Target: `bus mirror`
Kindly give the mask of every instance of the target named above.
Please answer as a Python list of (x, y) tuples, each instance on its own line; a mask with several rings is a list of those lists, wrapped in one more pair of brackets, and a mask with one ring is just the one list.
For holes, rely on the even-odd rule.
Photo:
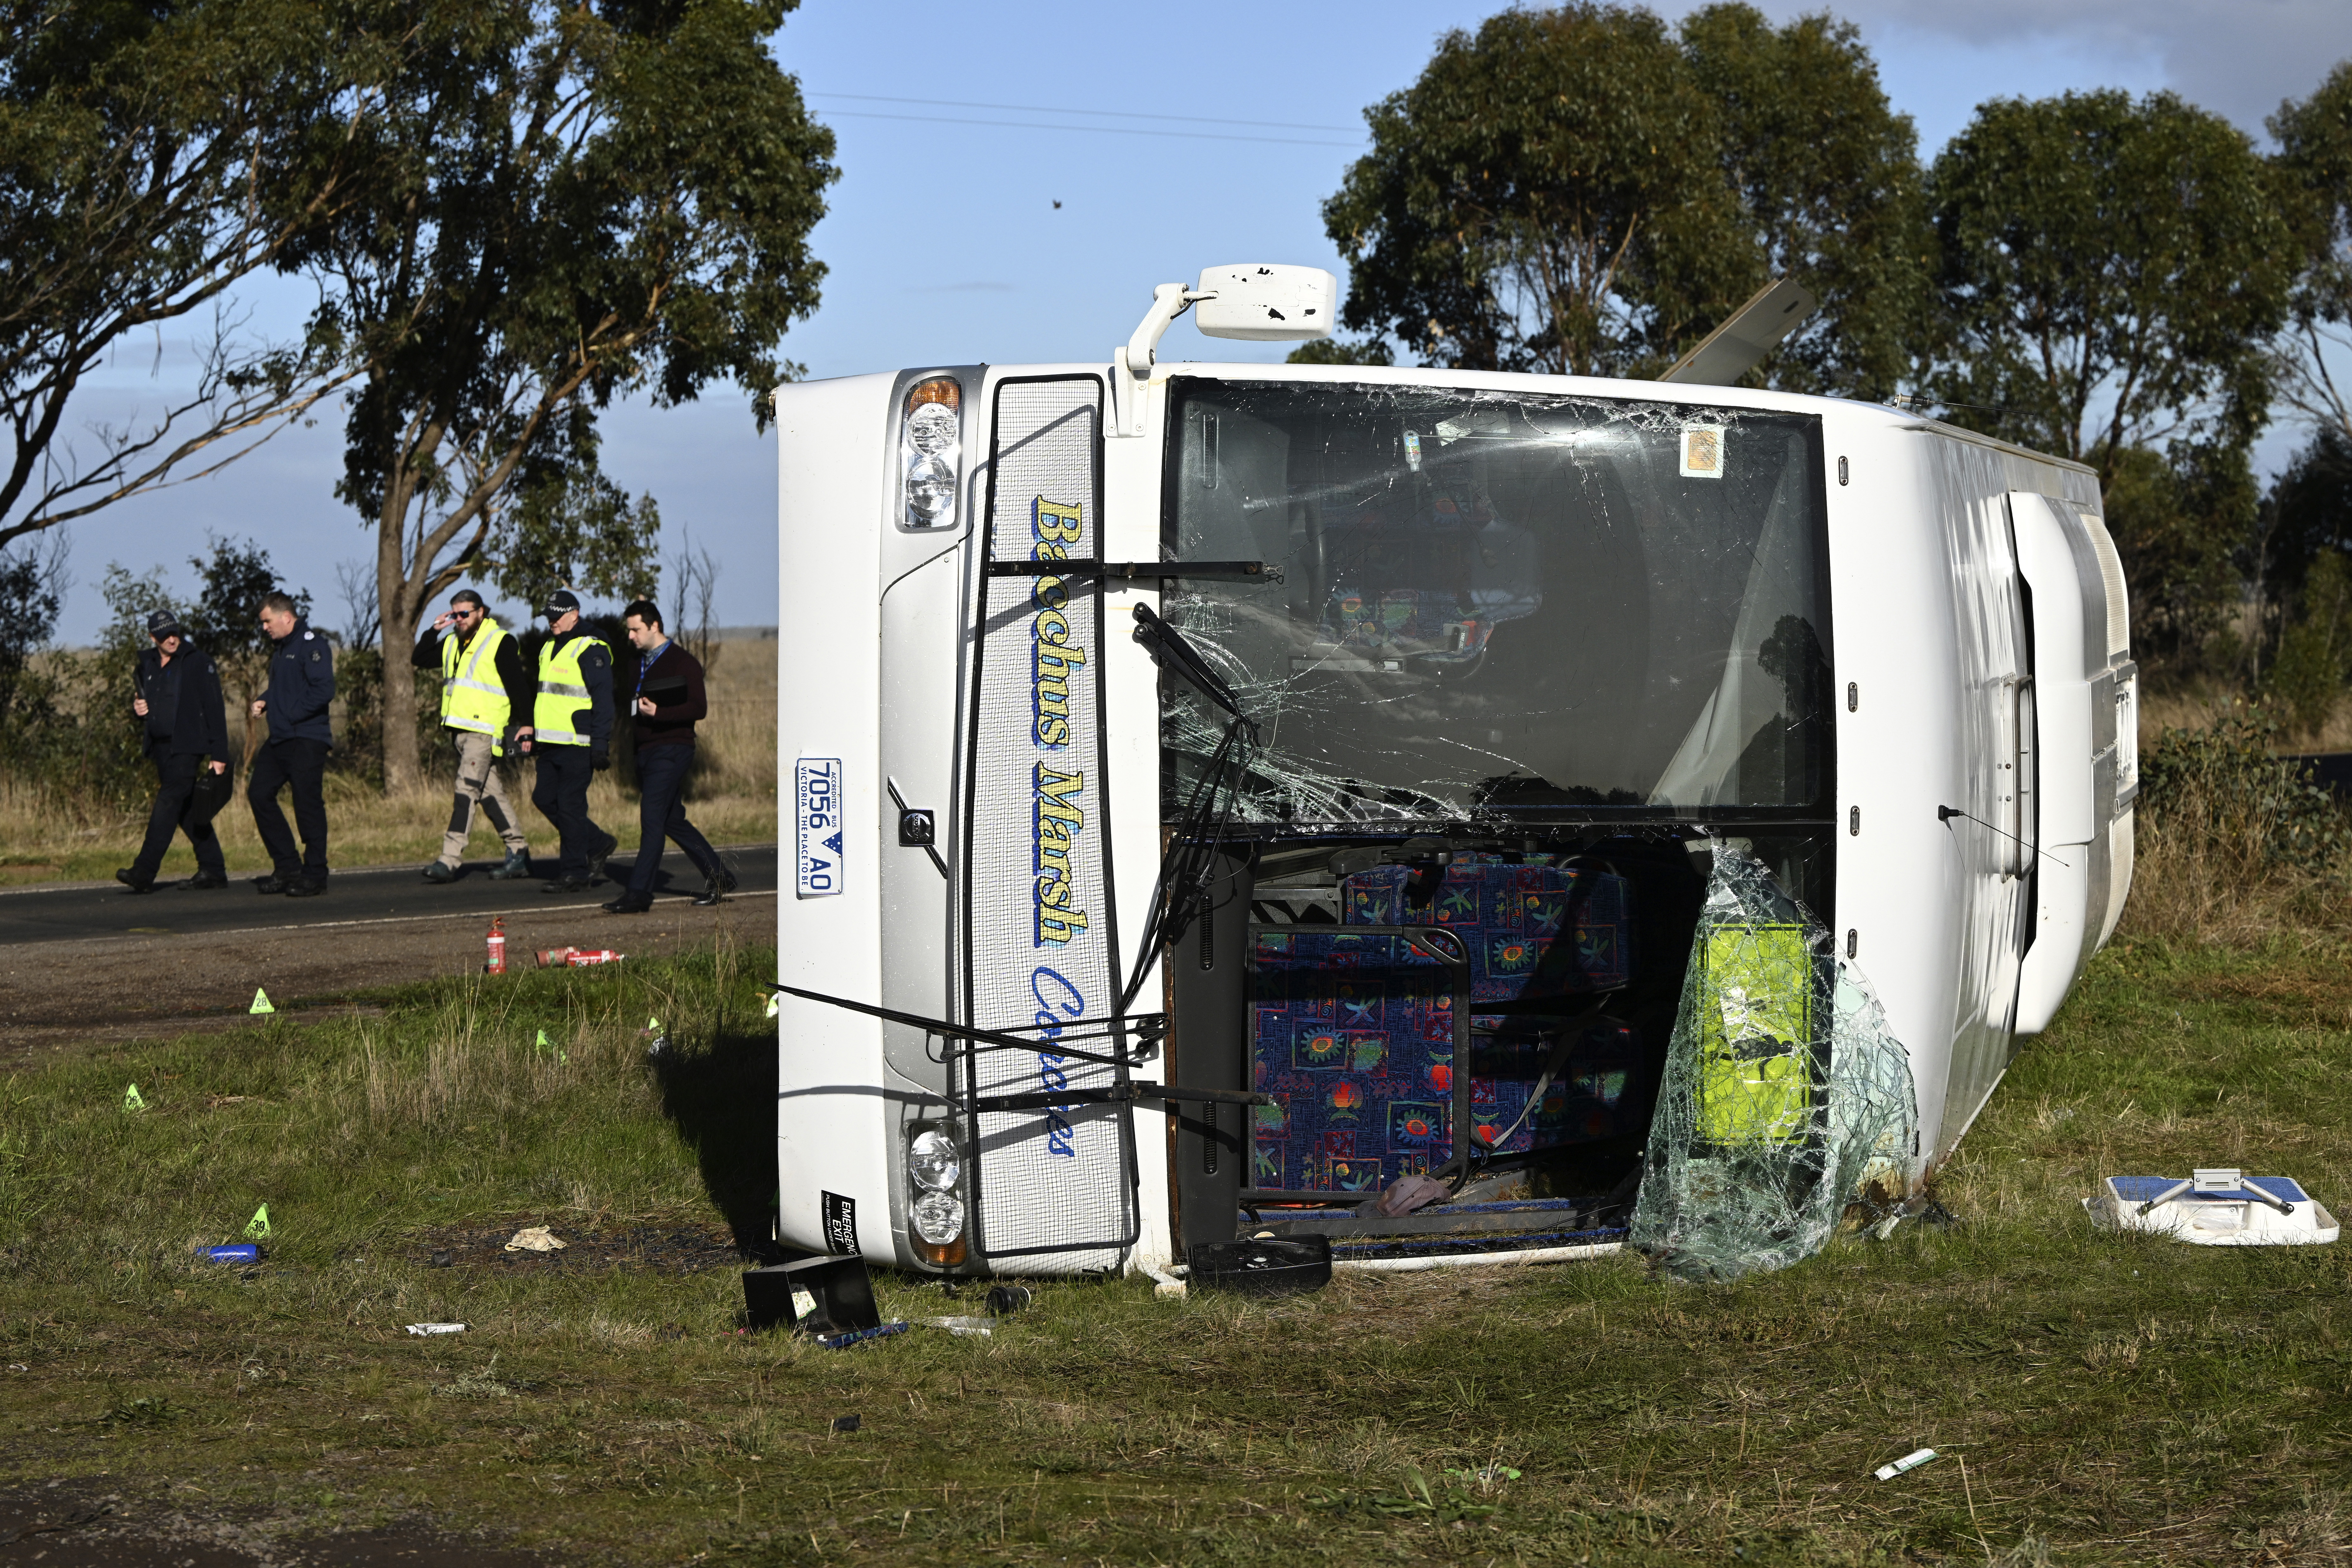
[(1211, 268), (1202, 272), (1196, 291), (1195, 325), (1205, 336), (1248, 341), (1297, 341), (1330, 336), (1336, 313), (1337, 284), (1334, 275), (1321, 268), (1302, 266), (1250, 264)]

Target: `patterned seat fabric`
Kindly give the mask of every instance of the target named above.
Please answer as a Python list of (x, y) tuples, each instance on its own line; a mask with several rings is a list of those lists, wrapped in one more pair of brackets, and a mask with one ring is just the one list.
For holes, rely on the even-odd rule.
[[(1266, 1190), (1372, 1192), (1402, 1173), (1430, 1170), (1452, 1157), (1453, 972), (1395, 935), (1349, 931), (1349, 925), (1440, 924), (1461, 935), (1470, 955), (1474, 1024), (1497, 1032), (1473, 1036), (1471, 1096), (1482, 1136), (1491, 1140), (1517, 1120), (1553, 1044), (1538, 1014), (1479, 1015), (1475, 1005), (1562, 997), (1564, 1013), (1577, 1005), (1567, 998), (1623, 984), (1632, 967), (1630, 889), (1621, 878), (1593, 869), (1473, 856), (1455, 861), (1423, 902), (1414, 902), (1412, 868), (1382, 866), (1343, 880), (1341, 926), (1257, 928), (1253, 936), (1250, 1014), (1256, 1086), (1277, 1101), (1257, 1109), (1252, 1186)], [(1590, 1024), (1533, 1115), (1496, 1152), (1509, 1153), (1611, 1136), (1633, 1129), (1620, 1125), (1620, 1107), (1637, 1064), (1638, 1040), (1622, 1024)]]

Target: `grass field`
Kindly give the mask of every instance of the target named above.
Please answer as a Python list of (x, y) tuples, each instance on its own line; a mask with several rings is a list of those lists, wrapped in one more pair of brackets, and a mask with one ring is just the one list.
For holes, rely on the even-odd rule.
[[(2103, 954), (2053, 1033), (2028, 1046), (1938, 1186), (1955, 1227), (1841, 1240), (1798, 1268), (1717, 1288), (1664, 1284), (1630, 1257), (1517, 1272), (1344, 1279), (1319, 1295), (1266, 1305), (1201, 1295), (1170, 1303), (1136, 1282), (1053, 1285), (988, 1340), (923, 1331), (845, 1353), (739, 1332), (735, 1265), (682, 1270), (735, 1226), (763, 1227), (772, 1185), (766, 1119), (774, 1042), (757, 986), (772, 955), (732, 949), (614, 973), (536, 973), (387, 994), (382, 1016), (307, 1022), (294, 1010), (245, 1031), (87, 1055), (0, 1079), (0, 1487), (54, 1479), (290, 1532), (401, 1519), (495, 1531), (587, 1561), (792, 1563), (2323, 1563), (2352, 1556), (2352, 1320), (2346, 1248), (2209, 1250), (2092, 1233), (2077, 1205), (2097, 1175), (2228, 1162), (2298, 1175), (2339, 1211), (2352, 1205), (2352, 975), (2333, 942), (2202, 950), (2143, 937)], [(264, 1201), (275, 1227), (268, 1261), (249, 1272), (189, 1261), (196, 1244), (234, 1239)], [(517, 1226), (545, 1223), (575, 1244), (558, 1265), (509, 1265), (494, 1242)], [(885, 1312), (913, 1318), (979, 1309), (910, 1280), (884, 1280)], [(1870, 1469), (1922, 1445), (1946, 1458), (1883, 1485)], [(446, 1318), (473, 1325), (457, 1338), (409, 1339), (403, 1323)], [(657, 1013), (672, 1048), (649, 1062), (642, 1029)]]
[[(709, 678), (710, 718), (697, 727), (705, 766), (688, 792), (691, 816), (707, 836), (718, 843), (772, 842), (775, 838), (775, 709), (777, 679), (773, 642), (749, 639), (719, 645)], [(105, 880), (133, 858), (145, 830), (145, 817), (90, 812), (11, 782), (0, 763), (0, 885)], [(331, 865), (345, 868), (424, 862), (436, 856), (450, 816), (454, 752), (442, 743), (428, 755), (425, 786), (391, 796), (356, 778), (331, 773), (326, 786)], [(215, 819), (231, 874), (266, 872), (269, 865), (241, 793)], [(633, 850), (638, 840), (638, 803), (607, 774), (597, 775), (590, 790), (590, 816)], [(504, 777), (535, 854), (552, 858), (556, 846), (552, 826), (529, 803), (534, 771), (527, 760), (509, 759)], [(472, 858), (492, 861), (502, 853), (498, 837), (478, 815), (470, 849)], [(195, 862), (184, 837), (176, 838), (161, 874), (173, 879), (193, 874)]]

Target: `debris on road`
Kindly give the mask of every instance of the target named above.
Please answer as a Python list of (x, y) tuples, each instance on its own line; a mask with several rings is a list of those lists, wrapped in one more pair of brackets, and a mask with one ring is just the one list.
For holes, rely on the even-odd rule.
[(493, 974), (506, 973), (506, 939), (503, 930), (502, 917), (494, 917), (486, 939), (487, 950), (485, 972)]

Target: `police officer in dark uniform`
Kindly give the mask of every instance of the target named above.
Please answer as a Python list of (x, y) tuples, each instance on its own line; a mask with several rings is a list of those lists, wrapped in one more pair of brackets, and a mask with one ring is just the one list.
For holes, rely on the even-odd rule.
[[(335, 691), (331, 645), (308, 626), (294, 600), (281, 592), (266, 596), (259, 620), (274, 645), (265, 692), (252, 703), (251, 715), (268, 718), (268, 738), (253, 765), (247, 792), (258, 835), (272, 861), (272, 872), (254, 881), (259, 893), (304, 897), (323, 893), (327, 879), (327, 822), (323, 800), (323, 773), (331, 741), (329, 709)], [(295, 818), (302, 840), (299, 855), (277, 797), (290, 784)]]
[(576, 891), (592, 886), (618, 841), (590, 819), (586, 796), (593, 773), (609, 768), (614, 714), (613, 662), (610, 647), (580, 624), (581, 603), (572, 591), (561, 588), (551, 595), (541, 612), (550, 622), (550, 635), (540, 649), (536, 693), (530, 723), (515, 731), (519, 746), (538, 759), (532, 802), (558, 829), (561, 847), (561, 874), (541, 887), (548, 894)]
[(171, 611), (160, 609), (149, 615), (148, 628), (153, 648), (142, 655), (135, 677), (133, 710), (143, 721), (143, 752), (156, 765), (160, 781), (144, 842), (131, 866), (118, 870), (114, 877), (134, 893), (149, 893), (175, 833), (185, 832), (196, 858), (197, 874), (176, 885), (185, 889), (215, 889), (226, 886), (224, 853), (211, 820), (229, 797), (223, 699), (216, 668), (208, 656), (189, 642), (186, 629)]

